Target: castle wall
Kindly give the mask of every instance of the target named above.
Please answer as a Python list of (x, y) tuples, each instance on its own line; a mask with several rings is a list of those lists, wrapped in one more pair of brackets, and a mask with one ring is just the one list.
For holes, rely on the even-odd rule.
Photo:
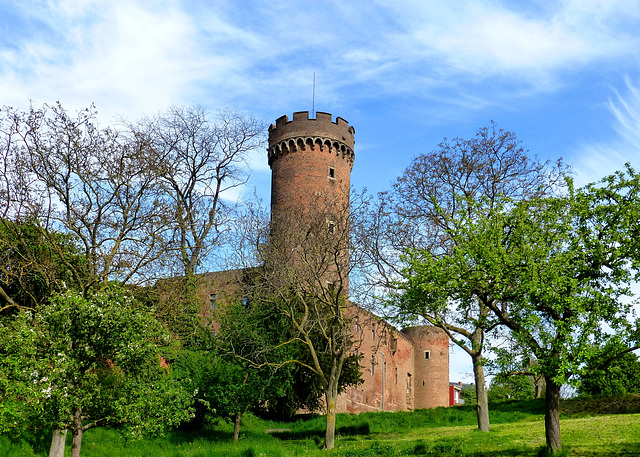
[[(435, 327), (427, 326), (419, 326), (400, 331), (366, 310), (356, 307), (357, 313), (353, 329), (356, 342), (354, 349), (361, 357), (361, 363), (363, 384), (349, 388), (338, 398), (337, 411), (355, 413), (371, 411), (403, 411), (441, 406), (449, 406), (449, 341), (445, 333)], [(424, 359), (425, 350), (429, 352), (429, 360)]]
[(338, 412), (390, 411), (410, 410), (413, 406), (412, 386), (413, 358), (412, 342), (395, 328), (364, 309), (359, 308), (356, 323), (353, 324), (356, 343), (354, 348), (361, 357), (362, 377), (363, 381), (361, 385), (349, 388), (340, 397), (338, 403)]

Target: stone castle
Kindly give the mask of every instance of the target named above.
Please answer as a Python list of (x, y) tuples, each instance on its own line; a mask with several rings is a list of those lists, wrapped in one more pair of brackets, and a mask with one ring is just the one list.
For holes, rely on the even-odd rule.
[[(449, 339), (442, 330), (431, 326), (419, 326), (398, 330), (366, 310), (356, 306), (353, 326), (354, 338), (357, 342), (354, 348), (362, 358), (362, 384), (348, 389), (339, 396), (337, 412), (398, 411), (453, 405), (449, 380)], [(306, 219), (300, 215), (300, 207), (310, 211), (327, 205), (349, 208), (350, 174), (355, 161), (354, 146), (355, 129), (339, 116), (334, 122), (330, 113), (319, 112), (311, 119), (308, 112), (295, 112), (292, 119), (285, 115), (279, 118), (269, 128), (268, 162), (272, 172), (271, 203), (271, 233), (294, 220), (303, 227)], [(205, 281), (199, 292), (204, 303), (212, 302), (220, 292), (234, 289), (233, 284), (240, 280), (241, 271), (230, 271), (205, 275)], [(341, 278), (344, 296), (348, 298), (348, 278)], [(333, 222), (327, 220), (330, 229)]]

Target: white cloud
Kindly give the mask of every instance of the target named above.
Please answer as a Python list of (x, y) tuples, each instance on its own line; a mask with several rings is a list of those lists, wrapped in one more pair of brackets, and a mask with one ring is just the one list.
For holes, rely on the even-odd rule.
[(155, 111), (181, 98), (188, 85), (205, 74), (190, 18), (170, 3), (155, 3), (156, 9), (132, 2), (121, 0), (108, 3), (87, 1), (82, 2), (68, 1), (55, 4), (45, 13), (39, 12), (37, 19), (47, 25), (36, 34), (17, 40), (17, 49), (13, 52), (21, 57), (17, 68), (6, 59), (0, 85), (8, 96), (9, 102), (23, 107), (31, 98), (40, 103), (60, 99), (66, 107), (79, 108), (95, 101), (101, 110), (110, 113)]
[(14, 9), (30, 28), (11, 46), (0, 40), (0, 89), (8, 96), (5, 102), (22, 105), (30, 98), (45, 102), (56, 98), (79, 107), (95, 101), (101, 111), (136, 115), (152, 112), (177, 102), (204, 103), (214, 109), (225, 106), (280, 112), (284, 107), (309, 105), (312, 72), (318, 72), (319, 99), (336, 109), (345, 101), (345, 88), (357, 86), (364, 97), (377, 97), (383, 94), (409, 94), (442, 99), (468, 107), (469, 100), (482, 100), (477, 109), (483, 108), (487, 100), (497, 100), (481, 85), (490, 82), (497, 92), (509, 84), (500, 97), (508, 98), (556, 88), (559, 74), (619, 55), (633, 57), (639, 48), (634, 27), (627, 26), (638, 17), (638, 1), (570, 0), (550, 4), (467, 0), (452, 2), (447, 0), (390, 2), (328, 1), (320, 5), (282, 0), (267, 3), (220, 1), (213, 3), (184, 0), (139, 1), (63, 0), (46, 2), (34, 0)]
[(640, 157), (640, 83), (635, 83), (626, 77), (626, 93), (614, 92), (614, 98), (609, 100), (608, 107), (613, 117), (613, 126), (618, 136), (605, 143), (587, 144), (582, 146), (580, 151), (576, 155), (578, 159), (574, 167), (577, 174), (575, 183), (582, 185), (600, 180), (604, 176), (623, 169), (625, 163), (629, 161), (636, 169), (640, 168), (638, 161)]
[(544, 89), (546, 85), (552, 82), (556, 71), (576, 69), (583, 65), (620, 54), (633, 55), (637, 53), (638, 41), (636, 37), (625, 36), (617, 27), (621, 18), (627, 16), (628, 8), (609, 6), (606, 15), (594, 5), (590, 8), (578, 8), (579, 3), (563, 2), (553, 10), (524, 11), (520, 4), (499, 3), (492, 1), (468, 1), (458, 2), (415, 2), (408, 8), (405, 2), (394, 4), (393, 12), (404, 30), (394, 36), (395, 47), (401, 49), (405, 60), (423, 59), (434, 64), (428, 71), (441, 71), (444, 75), (473, 76), (483, 78), (499, 75), (527, 81)]

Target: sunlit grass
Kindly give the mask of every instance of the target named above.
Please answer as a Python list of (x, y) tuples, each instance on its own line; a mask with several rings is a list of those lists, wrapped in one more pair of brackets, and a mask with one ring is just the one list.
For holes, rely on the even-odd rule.
[[(211, 456), (240, 457), (277, 456), (336, 456), (347, 457), (370, 456), (433, 455), (498, 456), (536, 456), (545, 443), (544, 432), (543, 401), (526, 402), (505, 402), (491, 406), (491, 432), (483, 433), (476, 430), (474, 407), (441, 408), (411, 412), (350, 414), (338, 415), (336, 449), (328, 452), (320, 450), (324, 435), (324, 417), (307, 417), (294, 422), (270, 422), (248, 415), (243, 422), (240, 441), (236, 444), (230, 441), (232, 430), (229, 424), (217, 423), (197, 432), (171, 432), (161, 437), (133, 441), (111, 429), (92, 429), (85, 434), (82, 452), (83, 457), (113, 456), (132, 457), (198, 457)], [(561, 424), (563, 442), (569, 456), (640, 455), (640, 413), (597, 415), (582, 403), (578, 409), (562, 415)], [(6, 437), (0, 437), (0, 457), (47, 457), (49, 436), (32, 437), (25, 441), (11, 441)], [(272, 429), (287, 429), (278, 433), (264, 433)]]

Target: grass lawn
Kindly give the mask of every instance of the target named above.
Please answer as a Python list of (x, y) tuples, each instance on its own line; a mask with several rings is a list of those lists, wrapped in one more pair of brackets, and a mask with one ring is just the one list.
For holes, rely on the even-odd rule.
[[(535, 456), (544, 443), (543, 401), (537, 400), (506, 402), (491, 405), (491, 432), (483, 433), (476, 431), (474, 408), (469, 406), (394, 413), (366, 413), (358, 415), (339, 415), (336, 449), (329, 451), (320, 451), (323, 437), (324, 417), (305, 418), (291, 423), (268, 422), (249, 415), (244, 422), (239, 443), (230, 443), (231, 427), (226, 424), (218, 424), (196, 433), (172, 432), (162, 437), (127, 442), (122, 435), (111, 429), (92, 429), (84, 435), (82, 453), (84, 457), (110, 456), (193, 457), (218, 456), (232, 457), (283, 456), (353, 456), (448, 455), (471, 456)], [(640, 455), (640, 395), (611, 399), (583, 399), (564, 402), (561, 423), (563, 442), (569, 456), (591, 456)], [(0, 436), (0, 457), (47, 456), (50, 436), (45, 435), (12, 439)], [(289, 429), (281, 432), (266, 434), (266, 429)], [(67, 456), (70, 451), (70, 443), (67, 447)]]

